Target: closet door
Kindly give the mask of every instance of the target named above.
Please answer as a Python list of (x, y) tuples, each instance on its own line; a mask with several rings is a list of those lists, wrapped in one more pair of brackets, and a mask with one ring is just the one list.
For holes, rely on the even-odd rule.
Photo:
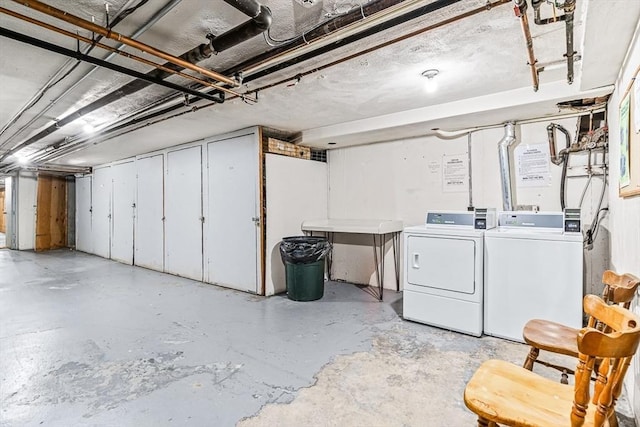
[(111, 204), (112, 184), (111, 167), (107, 166), (94, 169), (92, 213), (92, 230), (91, 234), (93, 243), (93, 253), (106, 258), (110, 258), (110, 252), (111, 244), (110, 240), (111, 220)]
[(173, 274), (198, 280), (202, 280), (202, 220), (202, 146), (196, 146), (167, 153), (167, 167), (165, 201), (165, 249), (165, 271)]
[(93, 252), (92, 242), (92, 206), (92, 177), (90, 176), (76, 178), (76, 250), (91, 253)]
[(258, 217), (258, 180), (259, 160), (258, 145), (255, 134), (243, 136), (209, 143), (207, 150), (208, 217), (206, 222), (207, 234), (206, 238), (207, 282), (254, 293), (258, 293)]
[(112, 166), (113, 188), (112, 201), (111, 258), (118, 261), (128, 264), (133, 264), (135, 193), (135, 163), (132, 161)]
[(164, 158), (162, 154), (137, 160), (137, 194), (135, 240), (135, 265), (145, 267), (159, 271), (163, 271), (164, 265)]

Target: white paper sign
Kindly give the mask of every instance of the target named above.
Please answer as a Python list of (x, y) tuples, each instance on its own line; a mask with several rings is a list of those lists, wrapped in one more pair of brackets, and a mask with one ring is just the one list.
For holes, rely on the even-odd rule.
[(460, 192), (467, 191), (468, 187), (468, 160), (466, 152), (465, 154), (451, 155), (443, 155), (442, 167), (443, 179), (443, 192)]
[(515, 168), (517, 185), (519, 187), (543, 187), (551, 185), (550, 161), (549, 156), (549, 149), (547, 144), (519, 144), (514, 151), (514, 155), (516, 162)]

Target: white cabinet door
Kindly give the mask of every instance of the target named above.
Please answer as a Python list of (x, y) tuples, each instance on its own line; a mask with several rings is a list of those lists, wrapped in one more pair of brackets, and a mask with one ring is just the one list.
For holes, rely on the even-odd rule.
[(132, 161), (112, 166), (113, 187), (112, 202), (111, 257), (113, 259), (128, 264), (133, 264), (134, 215), (135, 203), (135, 163)]
[(93, 252), (91, 231), (92, 210), (91, 206), (92, 202), (92, 177), (90, 176), (76, 178), (76, 250), (91, 253)]
[(92, 211), (93, 209), (92, 221), (93, 253), (106, 258), (110, 258), (111, 204), (112, 182), (111, 171), (111, 167), (107, 166), (94, 169)]
[(164, 264), (164, 159), (163, 154), (136, 160), (137, 168), (137, 195), (135, 241), (135, 265), (145, 267), (163, 272)]
[(167, 153), (167, 168), (165, 202), (165, 249), (165, 271), (173, 274), (198, 280), (202, 280), (202, 183), (202, 146), (196, 146)]
[(207, 262), (207, 282), (214, 283), (240, 290), (257, 293), (258, 259), (258, 230), (255, 220), (258, 216), (258, 175), (259, 165), (258, 144), (254, 134), (225, 140), (209, 143), (207, 165), (208, 200), (206, 228), (207, 232), (205, 250)]

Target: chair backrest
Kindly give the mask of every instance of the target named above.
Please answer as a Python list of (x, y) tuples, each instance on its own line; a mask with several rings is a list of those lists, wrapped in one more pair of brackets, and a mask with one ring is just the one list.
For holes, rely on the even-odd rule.
[(626, 274), (620, 275), (610, 270), (608, 270), (603, 273), (602, 281), (605, 286), (603, 293), (604, 300), (611, 303), (623, 305), (625, 308), (629, 308), (631, 302), (640, 284), (640, 279), (632, 274)]
[(596, 361), (604, 360), (598, 371), (598, 380), (594, 390), (593, 403), (596, 407), (593, 424), (601, 427), (609, 418), (614, 410), (615, 402), (621, 391), (623, 379), (631, 360), (637, 349), (640, 342), (640, 318), (627, 309), (617, 305), (609, 305), (600, 297), (593, 295), (587, 295), (584, 299), (584, 310), (590, 317), (589, 325), (593, 325), (599, 322), (607, 326), (603, 331), (590, 326), (583, 328), (578, 335), (579, 360), (575, 375), (575, 387), (574, 402), (571, 414), (571, 423), (573, 427), (583, 426), (590, 398), (590, 380)]

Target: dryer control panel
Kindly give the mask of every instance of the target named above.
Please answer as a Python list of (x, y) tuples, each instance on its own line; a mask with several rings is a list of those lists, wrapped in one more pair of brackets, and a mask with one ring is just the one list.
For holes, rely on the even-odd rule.
[(492, 229), (496, 227), (496, 210), (493, 208), (477, 208), (473, 211), (431, 211), (427, 213), (426, 220), (426, 225), (432, 227), (457, 227), (482, 230)]

